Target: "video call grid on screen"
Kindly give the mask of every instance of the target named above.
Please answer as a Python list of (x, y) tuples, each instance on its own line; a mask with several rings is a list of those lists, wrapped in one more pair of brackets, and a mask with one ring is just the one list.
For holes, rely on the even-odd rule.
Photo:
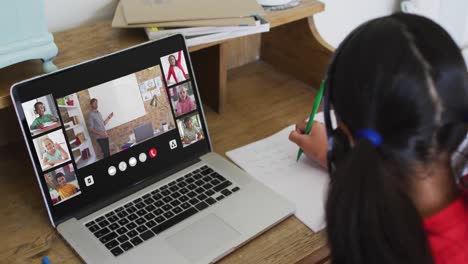
[(174, 115), (177, 119), (177, 124), (179, 131), (180, 137), (183, 147), (186, 147), (200, 140), (203, 140), (205, 136), (202, 130), (196, 106), (192, 88), (189, 79), (188, 71), (185, 57), (181, 49), (180, 51), (161, 57), (161, 63), (165, 77), (164, 79), (168, 88)]
[[(140, 144), (142, 142), (151, 141), (152, 146), (158, 147), (158, 158), (129, 169), (127, 174), (142, 172), (158, 163), (164, 165), (173, 163), (178, 159), (194, 157), (199, 156), (195, 153), (206, 153), (209, 149), (209, 144), (205, 143), (206, 128), (202, 126), (200, 122), (201, 138), (187, 145), (182, 140), (179, 123), (187, 116), (197, 115), (199, 120), (202, 116), (199, 111), (199, 95), (194, 90), (191, 75), (191, 70), (184, 62), (187, 78), (182, 82), (176, 83), (171, 87), (181, 86), (185, 87), (191, 99), (195, 99), (195, 108), (178, 116), (174, 104), (176, 98), (170, 96), (164, 73), (159, 65), (140, 70), (133, 74), (123, 74), (113, 79), (123, 79), (122, 82), (128, 81), (131, 75), (135, 75), (137, 80), (141, 80), (136, 75), (140, 74), (143, 78), (149, 76), (144, 74), (153, 71), (159, 72), (154, 79), (154, 75), (138, 83), (136, 94), (140, 95), (142, 101), (150, 105), (165, 109), (166, 116), (164, 122), (159, 122), (152, 137), (145, 138), (145, 124), (138, 126), (138, 138), (127, 134), (129, 145), (123, 146), (129, 148), (121, 149), (115, 148), (108, 153), (113, 156), (107, 159), (105, 163), (99, 163), (99, 158), (92, 163), (87, 161), (91, 166), (79, 166), (80, 160), (85, 160), (98, 154), (91, 152), (97, 146), (88, 130), (82, 129), (87, 125), (85, 116), (73, 115), (68, 112), (83, 112), (81, 105), (82, 93), (96, 87), (85, 89), (78, 87), (67, 87), (60, 92), (71, 91), (63, 95), (49, 95), (52, 99), (47, 99), (47, 104), (55, 106), (55, 113), (52, 106), (47, 107), (44, 112), (58, 117), (59, 126), (49, 131), (52, 132), (61, 131), (65, 139), (71, 163), (62, 163), (45, 171), (39, 171), (42, 177), (42, 183), (45, 193), (49, 193), (48, 202), (53, 205), (57, 205), (52, 211), (55, 220), (71, 212), (74, 208), (78, 208), (95, 200), (96, 198), (110, 193), (119, 188), (106, 188), (110, 185), (103, 183), (109, 180), (109, 176), (105, 173), (109, 164), (117, 166), (118, 162), (122, 160), (128, 161), (128, 157), (147, 151), (150, 143)], [(64, 194), (57, 203), (57, 192), (52, 191), (51, 185), (45, 182), (46, 175), (67, 166), (73, 166), (75, 181), (68, 176), (59, 178), (67, 184), (75, 185), (76, 189), (69, 187), (70, 192)], [(28, 111), (34, 111), (34, 109), (23, 109), (22, 118), (23, 127), (30, 129), (30, 141), (48, 134), (50, 132), (33, 135), (30, 118), (25, 117)], [(112, 184), (112, 187), (123, 187), (148, 176), (131, 179), (125, 178), (125, 173), (118, 171), (119, 178), (111, 181), (118, 181), (119, 184)], [(99, 175), (94, 175), (94, 186), (86, 187), (83, 180), (95, 171), (99, 171)], [(78, 147), (87, 142), (90, 147), (82, 153), (82, 157), (78, 160)], [(45, 96), (39, 94), (34, 100), (28, 93), (24, 102), (33, 101)], [(177, 149), (171, 149), (163, 143), (176, 141)], [(36, 165), (41, 163), (38, 156), (34, 157)], [(167, 58), (171, 54), (176, 54), (180, 52), (176, 51), (163, 56)], [(57, 179), (52, 179), (52, 184), (58, 185)], [(193, 145), (188, 151), (183, 150), (189, 145)], [(160, 142), (154, 141), (153, 138), (161, 138)], [(185, 52), (181, 52), (185, 62)], [(45, 122), (55, 122), (49, 121), (45, 117)], [(47, 123), (46, 127), (54, 124)], [(110, 116), (108, 115), (102, 118), (104, 119)], [(35, 145), (29, 143), (30, 147)], [(110, 80), (104, 83), (113, 82)], [(119, 124), (113, 127), (118, 128)], [(21, 104), (21, 100), (16, 102)], [(88, 107), (92, 107), (90, 103)], [(105, 189), (109, 189), (106, 193)]]
[(63, 124), (58, 114), (52, 95), (49, 94), (24, 103), (22, 105), (28, 126), (29, 132), (33, 138), (33, 143), (36, 154), (40, 162), (43, 177), (47, 185), (48, 192), (53, 205), (59, 204), (73, 197), (81, 194), (80, 187), (78, 182), (74, 173), (74, 168), (71, 162), (70, 151), (61, 128)]
[[(82, 91), (57, 99), (60, 110), (60, 114), (65, 124), (70, 129), (67, 135), (69, 142), (74, 141), (82, 146), (81, 152), (72, 153), (79, 169), (130, 148), (175, 129), (176, 125), (166, 89), (161, 79), (162, 74), (158, 65), (146, 69)], [(81, 158), (77, 163), (77, 157)]]

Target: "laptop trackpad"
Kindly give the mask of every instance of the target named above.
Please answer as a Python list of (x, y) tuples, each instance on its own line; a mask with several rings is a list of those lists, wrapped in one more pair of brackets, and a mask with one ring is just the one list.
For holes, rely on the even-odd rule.
[(169, 244), (170, 245), (191, 262), (195, 262), (206, 256), (214, 250), (224, 243), (231, 241), (239, 236), (241, 234), (227, 224), (221, 219), (214, 214), (210, 214), (177, 233), (166, 239)]

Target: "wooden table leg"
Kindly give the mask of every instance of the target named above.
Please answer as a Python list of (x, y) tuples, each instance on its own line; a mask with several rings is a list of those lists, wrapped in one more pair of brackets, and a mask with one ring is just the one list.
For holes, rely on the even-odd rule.
[(318, 87), (321, 81), (324, 77), (328, 62), (334, 49), (322, 39), (316, 29), (313, 17), (309, 17), (273, 28), (269, 32), (262, 34), (261, 55), (261, 59), (282, 71), (314, 87)]
[(203, 103), (207, 105), (220, 114), (224, 111), (226, 99), (226, 92), (227, 70), (224, 57), (225, 51), (225, 43), (220, 44), (203, 49), (191, 52), (191, 59), (196, 77), (199, 91)]

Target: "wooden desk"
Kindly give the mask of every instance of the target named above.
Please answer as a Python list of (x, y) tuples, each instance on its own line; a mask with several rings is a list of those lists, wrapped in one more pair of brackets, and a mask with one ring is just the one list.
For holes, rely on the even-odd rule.
[[(298, 7), (280, 11), (268, 11), (266, 18), (270, 23), (271, 28), (270, 32), (262, 34), (261, 51), (261, 59), (273, 65), (284, 72), (291, 74), (298, 79), (317, 86), (323, 77), (324, 73), (332, 48), (322, 40), (315, 27), (312, 15), (324, 11), (324, 4), (315, 0), (303, 0)], [(109, 21), (104, 21), (92, 25), (54, 34), (55, 41), (60, 51), (54, 62), (60, 69), (64, 67), (97, 57), (147, 41), (146, 34), (140, 29), (111, 29)], [(191, 56), (201, 95), (205, 103), (217, 112), (222, 113), (226, 105), (227, 90), (226, 85), (227, 78), (226, 59), (226, 40), (190, 47)], [(0, 69), (0, 110), (9, 107), (12, 102), (9, 94), (11, 85), (16, 82), (40, 74), (42, 64), (38, 61), (28, 61)]]
[(40, 134), (44, 133), (48, 131), (56, 128), (62, 125), (58, 122), (57, 122), (54, 124), (46, 127), (40, 128), (42, 129), (37, 129), (31, 130), (31, 134), (33, 137)]
[[(209, 109), (205, 111), (215, 151), (223, 154), (228, 150), (238, 147), (270, 135), (308, 115), (313, 102), (315, 92), (310, 86), (276, 70), (271, 66), (262, 62), (257, 62), (229, 71), (227, 86), (229, 92), (224, 115), (220, 115)], [(0, 262), (9, 263), (40, 263), (40, 257), (48, 255), (53, 263), (81, 263), (79, 258), (58, 235), (50, 224), (30, 161), (23, 143), (0, 148), (0, 191), (2, 195), (0, 201), (0, 233), (2, 237), (0, 241)], [(218, 263), (225, 264), (271, 263), (275, 264), (304, 263), (326, 263), (328, 256), (324, 231), (315, 234), (293, 216), (253, 240), (223, 259)]]

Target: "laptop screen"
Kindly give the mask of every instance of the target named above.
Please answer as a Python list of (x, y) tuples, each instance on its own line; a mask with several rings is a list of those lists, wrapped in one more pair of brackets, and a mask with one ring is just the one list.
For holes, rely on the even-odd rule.
[(98, 201), (102, 200), (151, 178), (156, 178), (188, 161), (196, 158), (210, 150), (202, 109), (185, 45), (182, 36), (176, 36), (133, 48), (16, 85), (12, 90), (13, 98), (42, 190), (52, 218), (56, 221)]

